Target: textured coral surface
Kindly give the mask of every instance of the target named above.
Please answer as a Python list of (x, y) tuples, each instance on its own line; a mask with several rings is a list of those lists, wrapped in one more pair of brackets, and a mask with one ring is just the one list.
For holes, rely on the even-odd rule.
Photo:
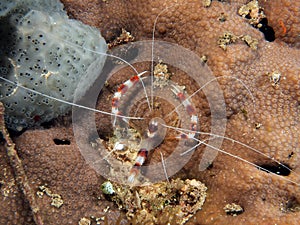
[[(16, 142), (19, 147), (19, 155), (23, 160), (23, 164), (26, 170), (29, 181), (34, 191), (38, 192), (40, 186), (45, 186), (49, 188), (52, 193), (60, 195), (63, 201), (63, 205), (58, 208), (52, 205), (50, 196), (44, 195), (37, 199), (37, 202), (40, 207), (40, 214), (42, 215), (44, 224), (75, 224), (79, 222), (80, 218), (93, 216), (100, 218), (106, 214), (102, 211), (107, 207), (112, 207), (111, 203), (104, 201), (103, 203), (100, 199), (104, 200), (100, 187), (103, 179), (96, 174), (85, 162), (80, 153), (73, 138), (71, 129), (60, 128), (50, 129), (51, 130), (26, 132)], [(119, 212), (111, 210), (105, 215), (113, 218), (111, 221), (119, 217)], [(53, 140), (68, 140), (71, 144), (58, 144)]]
[(267, 15), (270, 21), (270, 25), (274, 28), (277, 38), (298, 48), (299, 48), (300, 38), (299, 34), (300, 32), (299, 20), (300, 12), (299, 10), (300, 4), (299, 0), (294, 2), (287, 0), (282, 1), (262, 1), (261, 3), (264, 8)]
[[(299, 146), (300, 134), (299, 120), (300, 110), (299, 106), (300, 100), (299, 27), (299, 2), (285, 0), (283, 4), (279, 1), (268, 1), (263, 5), (270, 25), (274, 28), (276, 37), (275, 42), (267, 42), (260, 31), (249, 24), (247, 19), (239, 16), (237, 12), (239, 7), (248, 1), (213, 1), (210, 7), (204, 7), (201, 0), (177, 1), (145, 0), (135, 1), (109, 0), (105, 1), (87, 0), (78, 1), (64, 0), (65, 7), (72, 17), (99, 28), (102, 34), (109, 43), (121, 34), (123, 28), (131, 33), (138, 40), (151, 39), (154, 21), (159, 13), (155, 33), (157, 39), (179, 44), (201, 56), (207, 56), (207, 64), (215, 77), (225, 77), (219, 81), (225, 97), (227, 121), (226, 136), (257, 149), (271, 158), (252, 152), (249, 148), (230, 140), (224, 140), (221, 149), (243, 158), (256, 165), (272, 167), (278, 167), (272, 158), (290, 167), (294, 171), (287, 176), (279, 176), (259, 170), (254, 166), (227, 155), (220, 153), (207, 170), (199, 173), (198, 166), (204, 148), (200, 146), (194, 154), (192, 159), (178, 175), (182, 177), (196, 178), (204, 182), (208, 188), (207, 198), (202, 208), (187, 224), (298, 224), (300, 219), (300, 150)], [(93, 216), (98, 217), (105, 215), (116, 225), (120, 213), (114, 205), (104, 199), (100, 192), (100, 186), (103, 181), (85, 162), (78, 149), (70, 129), (57, 125), (50, 129), (27, 131), (15, 139), (18, 152), (33, 190), (38, 191), (39, 185), (47, 185), (52, 192), (61, 195), (64, 203), (59, 209), (51, 205), (51, 199), (45, 195), (37, 199), (41, 214), (45, 224), (77, 224), (80, 218)], [(1, 215), (6, 215), (1, 222), (20, 225), (23, 221), (32, 221), (27, 204), (20, 208), (19, 203), (24, 201), (17, 187), (10, 188), (16, 193), (9, 202), (3, 195), (3, 188), (8, 186), (8, 179), (13, 180), (12, 171), (6, 176), (1, 173), (5, 184), (1, 186), (2, 199), (8, 207), (1, 207)], [(98, 108), (109, 111), (111, 96), (116, 87), (131, 76), (129, 69), (120, 76), (116, 74), (99, 97)], [(224, 51), (218, 44), (218, 39), (226, 32), (230, 32), (236, 36), (249, 35), (258, 41), (257, 51), (240, 40), (228, 45)], [(200, 94), (192, 100), (200, 115), (201, 130), (209, 132), (210, 113), (206, 102)], [(170, 71), (176, 73), (173, 79), (179, 84), (186, 86), (189, 94), (199, 88), (194, 82), (174, 68)], [(98, 128), (100, 135), (110, 133), (110, 119), (100, 115)], [(224, 207), (233, 203), (237, 204), (245, 210), (236, 216), (226, 214)], [(172, 152), (172, 140), (160, 149), (167, 154)], [(251, 92), (253, 98), (241, 83), (227, 77), (232, 76), (242, 80)], [(53, 139), (69, 140), (71, 144), (58, 145)], [(5, 159), (1, 157), (1, 167), (11, 171)], [(159, 154), (154, 154), (152, 160), (159, 160)], [(149, 69), (149, 64), (145, 63), (140, 67)], [(14, 217), (13, 211), (19, 212), (19, 217)], [(276, 78), (277, 73), (281, 74), (279, 82)], [(107, 206), (111, 206), (109, 210), (105, 210)], [(287, 32), (282, 32), (285, 26)]]
[(1, 172), (0, 176), (1, 196), (0, 195), (1, 201), (1, 217), (0, 224), (35, 224), (32, 218), (30, 208), (27, 202), (23, 200), (23, 196), (17, 185), (12, 168), (10, 167), (8, 158), (6, 154), (6, 150), (2, 144), (0, 153), (1, 157)]

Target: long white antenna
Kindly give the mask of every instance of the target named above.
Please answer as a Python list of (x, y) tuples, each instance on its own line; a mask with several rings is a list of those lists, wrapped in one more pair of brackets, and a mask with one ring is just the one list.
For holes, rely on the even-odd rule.
[(103, 111), (88, 107), (71, 102), (60, 99), (43, 93), (39, 92), (23, 86), (19, 84), (9, 80), (0, 76), (0, 79), (13, 85), (17, 86), (17, 87), (31, 92), (42, 96), (45, 97), (52, 99), (59, 102), (63, 103), (80, 108), (89, 110), (95, 112), (107, 115), (116, 116), (121, 118), (132, 119), (142, 120), (144, 118), (136, 117), (132, 117), (120, 115), (115, 115), (115, 114)]
[[(257, 168), (263, 171), (273, 174), (277, 176), (281, 179), (285, 180), (297, 185), (298, 186), (300, 186), (300, 183), (298, 183), (294, 181), (284, 177), (272, 172), (269, 170), (257, 165), (238, 156), (225, 151), (225, 150), (220, 149), (206, 143), (196, 138), (192, 138), (192, 139), (209, 147), (217, 151), (225, 154), (244, 162)], [(275, 159), (274, 159), (254, 148), (241, 142), (228, 137), (210, 133), (197, 131), (196, 133), (214, 136), (216, 138), (223, 138), (231, 141), (241, 145), (275, 162), (290, 172), (295, 174), (299, 177), (300, 175)], [(187, 132), (192, 132), (188, 129), (185, 129), (171, 126), (163, 124), (160, 125), (167, 127), (165, 128), (168, 128), (173, 129), (178, 131), (183, 134), (187, 135), (186, 131)], [(186, 154), (192, 150), (190, 149), (180, 154), (182, 155)]]

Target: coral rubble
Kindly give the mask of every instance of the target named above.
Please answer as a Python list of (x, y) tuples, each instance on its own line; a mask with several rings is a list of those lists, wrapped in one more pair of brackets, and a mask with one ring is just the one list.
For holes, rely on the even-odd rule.
[(141, 187), (136, 187), (132, 188), (118, 184), (114, 184), (115, 193), (109, 194), (109, 198), (116, 203), (121, 210), (125, 210), (127, 217), (137, 224), (166, 224), (170, 223), (174, 224), (183, 224), (200, 209), (204, 203), (207, 189), (204, 184), (194, 179), (192, 180), (182, 180), (178, 178), (169, 182), (161, 182), (154, 184)]

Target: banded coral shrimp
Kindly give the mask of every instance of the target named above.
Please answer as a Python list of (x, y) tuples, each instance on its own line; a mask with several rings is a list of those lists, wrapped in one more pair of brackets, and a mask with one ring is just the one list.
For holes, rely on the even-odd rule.
[[(251, 101), (251, 105), (253, 104), (254, 105), (253, 96), (251, 98), (251, 91), (250, 94), (248, 89), (247, 91), (247, 86), (243, 84), (244, 83), (240, 80), (241, 81), (235, 81), (237, 80), (239, 79), (237, 77), (236, 80), (231, 82), (233, 82), (240, 83), (238, 84), (242, 85), (243, 89), (246, 90), (248, 96), (250, 96)], [(227, 76), (229, 77), (223, 76), (223, 78), (218, 78), (216, 79), (221, 81), (223, 79), (234, 80), (234, 77), (232, 76)], [(150, 47), (153, 51), (153, 45), (154, 46), (158, 49), (160, 48), (159, 44), (155, 45), (156, 44), (152, 44)], [(254, 110), (256, 106), (252, 106), (254, 108), (249, 108), (249, 112)], [(166, 9), (161, 11), (161, 13), (162, 13), (168, 10), (169, 8)], [(282, 163), (280, 167), (286, 168)], [(149, 61), (153, 62), (155, 60), (149, 59)], [(160, 168), (162, 167), (162, 165), (156, 167)], [(206, 83), (204, 82), (201, 84), (203, 85)], [(127, 102), (129, 106), (131, 103)], [(164, 51), (160, 49), (160, 51), (160, 52)], [(147, 125), (144, 125), (144, 127), (147, 127)], [(269, 159), (274, 162), (273, 159)], [(151, 54), (153, 54), (153, 52), (152, 50)], [(185, 119), (188, 121), (189, 121), (189, 119)], [(258, 149), (257, 152), (259, 152)], [(156, 19), (158, 18), (157, 16)], [(192, 67), (194, 66), (189, 66)], [(142, 54), (141, 52), (140, 54)], [(153, 70), (152, 68), (151, 70)], [(125, 82), (124, 80), (123, 82)], [(191, 95), (193, 95), (192, 93)], [(215, 135), (217, 135), (216, 133)], [(221, 134), (220, 136), (222, 136)], [(289, 170), (288, 168), (287, 170)], [(232, 78), (229, 78), (230, 77)], [(250, 113), (249, 114), (250, 116)]]
[[(171, 172), (169, 171), (168, 170), (168, 166), (170, 166), (166, 163), (165, 162), (165, 166), (167, 170), (167, 172)], [(190, 96), (192, 96), (193, 91), (189, 91), (188, 89), (187, 90)], [(243, 111), (245, 112), (249, 112), (247, 114), (249, 115), (251, 111), (250, 109), (248, 110)], [(269, 159), (266, 161), (270, 161), (269, 160), (273, 162), (274, 162), (272, 158), (271, 159), (267, 157)], [(203, 125), (204, 123), (204, 119), (202, 119), (200, 120)], [(231, 148), (233, 147), (228, 144), (227, 143), (227, 147)], [(242, 138), (243, 142), (247, 142), (247, 143), (249, 142), (245, 141), (245, 138)], [(191, 85), (185, 85), (188, 87), (186, 88), (191, 88), (189, 87), (193, 85)], [(271, 173), (269, 174), (267, 175), (273, 176), (273, 174)], [(158, 46), (155, 46), (155, 48), (157, 47), (158, 49)], [(261, 152), (261, 150), (263, 149), (259, 148)], [(295, 172), (291, 172), (294, 174), (295, 174)], [(185, 120), (188, 121), (189, 121), (189, 119)], [(161, 167), (159, 169), (162, 170)], [(122, 81), (124, 82), (127, 80)], [(245, 116), (246, 113), (244, 113)], [(248, 149), (250, 148), (248, 147), (247, 147)], [(296, 177), (295, 180), (297, 180)], [(255, 143), (250, 143), (253, 144)], [(141, 71), (143, 71), (142, 69)], [(122, 83), (121, 81), (120, 83)], [(244, 124), (243, 122), (242, 124)], [(146, 127), (145, 125), (144, 127)], [(210, 133), (209, 131), (208, 133)], [(221, 134), (220, 136), (222, 136)], [(228, 150), (230, 150), (229, 148)], [(158, 168), (158, 166), (156, 167)], [(254, 166), (253, 168), (255, 168)], [(199, 90), (199, 87), (198, 88)]]

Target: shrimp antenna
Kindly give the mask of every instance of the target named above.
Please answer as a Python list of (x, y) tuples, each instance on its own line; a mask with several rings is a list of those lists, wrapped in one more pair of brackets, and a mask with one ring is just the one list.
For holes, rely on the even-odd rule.
[[(222, 78), (227, 78), (234, 79), (242, 84), (245, 88), (251, 97), (252, 98), (253, 106), (254, 110), (256, 108), (255, 101), (255, 99), (252, 93), (245, 83), (241, 80), (235, 77), (231, 76), (223, 76), (219, 77), (216, 77), (207, 82), (201, 87), (199, 89), (189, 96), (188, 96), (186, 100), (188, 100), (192, 98), (194, 96), (201, 90), (207, 86), (214, 81), (215, 81)], [(169, 116), (179, 108), (184, 103), (181, 103), (175, 107), (172, 111), (165, 116), (165, 118)]]
[(162, 153), (160, 152), (162, 164), (163, 169), (167, 182), (170, 183), (169, 180), (169, 179), (166, 167), (164, 158)]
[(153, 108), (153, 104), (154, 98), (153, 100), (154, 87), (153, 83), (154, 83), (153, 79), (154, 73), (154, 51), (155, 33), (156, 25), (159, 17), (160, 17), (161, 14), (173, 7), (180, 4), (177, 3), (175, 3), (167, 7), (161, 11), (160, 12), (156, 17), (153, 25), (152, 36), (151, 56), (151, 100), (152, 110)]
[(100, 113), (106, 115), (116, 116), (121, 118), (132, 119), (141, 120), (144, 118), (136, 117), (132, 117), (120, 115), (115, 115), (115, 114), (99, 110), (81, 105), (71, 102), (60, 99), (46, 94), (44, 94), (35, 90), (25, 87), (22, 85), (7, 79), (0, 76), (0, 79), (13, 85), (17, 86), (17, 87), (31, 92), (42, 96), (59, 102), (70, 105), (76, 107), (89, 110), (95, 112)]
[[(281, 179), (285, 180), (294, 184), (298, 186), (300, 186), (300, 184), (294, 181), (284, 177), (272, 172), (271, 171), (253, 163), (243, 158), (225, 151), (225, 150), (220, 149), (204, 142), (209, 139), (202, 141), (194, 137), (191, 138), (199, 143), (196, 145), (202, 144), (217, 151), (225, 154), (244, 162), (257, 168), (260, 170), (273, 174), (277, 176)], [(241, 142), (228, 137), (210, 133), (197, 131), (196, 133), (198, 134), (202, 134), (214, 136), (214, 138), (223, 138), (230, 141), (234, 142), (243, 146), (265, 157), (272, 160), (289, 171), (299, 176), (299, 174), (292, 170), (288, 167), (278, 161), (278, 160), (274, 159), (254, 148)], [(186, 131), (187, 133), (191, 131), (188, 129), (181, 128), (170, 126), (164, 124), (160, 124), (164, 127), (176, 130), (185, 135), (187, 135)], [(182, 156), (190, 152), (196, 148), (196, 147), (192, 148), (191, 148), (184, 152), (180, 154)]]
[[(52, 37), (54, 37), (53, 38), (64, 42), (70, 46), (77, 48), (80, 48), (85, 50), (89, 52), (95, 53), (96, 54), (110, 57), (119, 60), (129, 66), (136, 74), (137, 75), (139, 75), (139, 73), (134, 66), (127, 61), (120, 57), (110, 54), (93, 50), (79, 45), (66, 40), (64, 40), (55, 36), (51, 34), (47, 34)], [(143, 87), (144, 93), (147, 100), (148, 106), (151, 111), (151, 108), (149, 98), (143, 81), (141, 80), (143, 79), (139, 79)]]

